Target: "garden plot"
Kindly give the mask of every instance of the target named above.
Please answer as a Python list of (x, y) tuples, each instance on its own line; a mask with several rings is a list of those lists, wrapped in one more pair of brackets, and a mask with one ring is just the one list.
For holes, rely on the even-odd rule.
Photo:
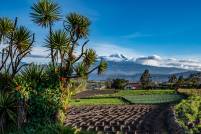
[(166, 132), (166, 131), (165, 127), (164, 129), (165, 119), (161, 119), (160, 123), (159, 125), (157, 121), (158, 121), (160, 117), (165, 117), (164, 115), (160, 116), (158, 115), (164, 114), (164, 107), (155, 105), (118, 105), (114, 106), (110, 105), (101, 105), (97, 106), (87, 106), (75, 107), (71, 107), (69, 112), (67, 113), (68, 117), (65, 123), (66, 126), (69, 126), (77, 128), (84, 130), (96, 132), (111, 133), (116, 133), (120, 131), (123, 133), (138, 133), (155, 132), (162, 133)]
[(152, 95), (139, 95), (127, 96), (123, 96), (123, 98), (132, 104), (155, 104), (168, 103), (177, 102), (181, 100), (182, 98), (183, 100), (183, 96), (182, 96), (178, 94), (166, 94), (168, 95), (162, 94), (160, 95), (159, 93), (158, 95), (156, 94)]
[(95, 99), (92, 98), (88, 99), (78, 99), (72, 100), (70, 101), (70, 105), (75, 106), (90, 105), (107, 105), (105, 104), (110, 105), (125, 104), (125, 103), (122, 99), (118, 98), (103, 98)]

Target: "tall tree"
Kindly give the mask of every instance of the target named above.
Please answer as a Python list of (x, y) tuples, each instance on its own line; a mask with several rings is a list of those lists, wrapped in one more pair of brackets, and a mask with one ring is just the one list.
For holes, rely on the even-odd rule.
[(26, 65), (27, 64), (21, 64), (22, 59), (27, 56), (30, 52), (34, 42), (34, 34), (31, 33), (26, 27), (17, 25), (17, 17), (14, 21), (8, 18), (3, 17), (1, 18), (0, 19), (0, 41), (3, 48), (0, 53), (1, 54), (0, 65), (0, 72), (2, 73), (3, 71), (11, 75), (12, 78), (19, 72), (22, 67)]
[(176, 83), (177, 82), (177, 78), (175, 74), (171, 75), (168, 82), (171, 83)]
[(179, 76), (179, 77), (176, 83), (176, 87), (179, 88), (184, 84), (185, 80), (183, 77), (184, 76)]
[(128, 80), (122, 79), (114, 79), (113, 78), (111, 87), (115, 89), (124, 89), (127, 84), (128, 84)]
[(140, 79), (140, 83), (142, 84), (142, 88), (145, 89), (149, 88), (151, 83), (151, 76), (149, 72), (150, 71), (146, 69), (143, 73)]
[[(51, 0), (39, 0), (37, 3), (33, 4), (32, 8), (31, 6), (32, 12), (30, 14), (33, 22), (34, 22), (40, 26), (44, 27), (45, 28), (49, 28), (49, 35), (51, 38), (52, 34), (52, 28), (53, 24), (61, 18), (60, 12), (60, 8), (58, 4)], [(49, 44), (51, 52), (50, 54), (51, 56), (52, 64), (55, 65), (54, 56), (53, 52), (52, 41), (50, 40)]]

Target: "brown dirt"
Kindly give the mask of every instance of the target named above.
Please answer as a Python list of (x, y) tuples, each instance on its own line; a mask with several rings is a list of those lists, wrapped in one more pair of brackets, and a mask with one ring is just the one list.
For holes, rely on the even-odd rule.
[(79, 93), (72, 97), (75, 99), (86, 98), (87, 98), (97, 95), (112, 94), (118, 91), (110, 89), (109, 89), (107, 90), (87, 90)]
[(68, 113), (67, 112), (67, 117), (68, 117), (65, 123), (68, 126), (75, 127), (80, 129), (83, 130), (99, 132), (107, 133), (111, 134), (120, 132), (120, 131), (124, 134), (144, 134), (148, 133), (159, 134), (167, 133), (167, 129), (165, 124), (166, 122), (165, 118), (167, 106), (166, 107), (158, 105), (116, 105), (118, 106), (110, 105), (101, 105), (99, 106), (87, 106), (75, 107), (71, 107)]

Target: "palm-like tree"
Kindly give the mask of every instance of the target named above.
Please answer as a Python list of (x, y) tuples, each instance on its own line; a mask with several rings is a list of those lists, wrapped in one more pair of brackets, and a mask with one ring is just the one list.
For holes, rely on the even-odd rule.
[(76, 41), (81, 38), (86, 38), (89, 34), (89, 30), (90, 22), (88, 18), (79, 14), (75, 13), (69, 13), (71, 14), (67, 15), (64, 21), (64, 25), (66, 30), (69, 32), (70, 32), (70, 36), (74, 38), (72, 40)]
[(10, 33), (14, 30), (14, 22), (8, 18), (7, 17), (4, 17), (0, 18), (0, 42), (4, 40), (9, 37)]
[[(61, 15), (60, 14), (60, 9), (59, 5), (51, 0), (39, 0), (37, 3), (33, 4), (32, 8), (31, 6), (32, 12), (30, 14), (32, 18), (32, 21), (39, 25), (40, 26), (47, 28), (49, 28), (49, 34), (51, 38), (52, 32), (52, 27), (54, 23), (55, 22), (59, 20), (60, 20)], [(51, 59), (54, 66), (54, 59), (53, 52), (53, 48), (51, 48)], [(52, 43), (50, 39), (50, 47)]]
[(23, 58), (29, 54), (31, 50), (32, 46), (34, 42), (34, 36), (26, 27), (22, 26), (17, 26), (17, 17), (14, 21), (8, 18), (0, 18), (0, 38), (1, 44), (5, 45), (4, 46), (1, 52), (0, 59), (1, 57), (0, 70), (1, 72), (3, 68), (7, 73), (11, 73), (11, 74), (13, 78), (22, 67), (20, 64)]
[[(64, 63), (65, 54), (68, 53), (70, 45), (69, 37), (68, 37), (66, 32), (62, 30), (56, 30), (58, 31), (54, 31), (52, 34), (51, 38), (50, 40), (50, 36), (46, 39), (47, 45), (46, 47), (51, 48), (49, 49), (53, 48), (54, 56), (54, 61), (58, 61), (59, 57), (61, 60), (61, 66), (65, 64)], [(50, 42), (51, 40), (52, 42), (51, 46), (49, 46)]]

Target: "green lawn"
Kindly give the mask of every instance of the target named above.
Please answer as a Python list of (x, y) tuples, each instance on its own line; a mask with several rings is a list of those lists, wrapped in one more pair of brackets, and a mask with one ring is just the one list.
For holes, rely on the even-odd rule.
[(112, 94), (107, 94), (94, 96), (87, 99), (79, 99), (73, 100), (69, 103), (73, 106), (90, 105), (113, 104), (125, 104), (125, 102), (121, 99), (119, 98), (123, 98), (132, 104), (157, 104), (164, 103), (175, 102), (180, 100), (184, 97), (178, 94), (177, 94), (175, 90), (120, 90), (116, 93)]
[(174, 90), (120, 90), (116, 93), (112, 94), (98, 95), (91, 98), (102, 97), (121, 97), (126, 96), (141, 95), (152, 95), (156, 94), (157, 95), (161, 95), (166, 94), (164, 95), (169, 94), (176, 94), (176, 91)]
[(118, 98), (102, 98), (98, 99), (80, 99), (72, 100), (70, 103), (71, 106), (75, 106), (88, 105), (95, 105), (110, 104), (114, 104), (112, 105), (117, 104), (124, 104), (123, 100), (122, 100)]
[(130, 103), (135, 104), (154, 104), (167, 103), (179, 101), (184, 98), (183, 97), (183, 96), (176, 94), (155, 94), (151, 95), (140, 95), (126, 96), (122, 97), (130, 102)]

